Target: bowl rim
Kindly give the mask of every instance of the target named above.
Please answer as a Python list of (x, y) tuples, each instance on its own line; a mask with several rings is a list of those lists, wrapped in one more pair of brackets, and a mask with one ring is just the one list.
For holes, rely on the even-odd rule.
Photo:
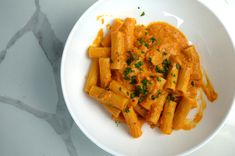
[[(75, 115), (72, 110), (70, 101), (66, 92), (65, 82), (64, 78), (65, 66), (66, 57), (68, 49), (69, 44), (75, 32), (83, 19), (94, 9), (105, 0), (98, 0), (95, 2), (85, 10), (75, 24), (70, 32), (65, 44), (60, 65), (61, 65), (60, 73), (61, 81), (62, 92), (65, 100), (66, 105), (73, 119), (80, 129), (85, 135), (86, 137), (100, 148), (105, 151), (109, 153), (114, 155), (121, 156), (123, 155), (123, 153), (119, 153), (107, 147), (97, 140), (87, 132)], [(206, 144), (215, 137), (218, 133), (224, 126), (228, 117), (231, 112), (231, 109), (234, 104), (235, 100), (235, 93), (232, 100), (232, 104), (229, 107), (229, 109), (227, 113), (219, 126), (209, 135), (205, 138), (205, 140), (191, 148), (188, 149), (183, 152), (178, 154), (179, 155), (188, 155), (192, 153), (200, 148)], [(234, 53), (235, 51), (235, 47), (234, 43), (233, 43), (230, 35), (224, 24), (216, 14), (207, 6), (200, 1), (197, 1), (200, 5), (206, 9), (211, 12), (211, 13), (218, 21), (223, 27), (225, 32), (228, 37), (229, 40), (232, 45), (232, 49)]]

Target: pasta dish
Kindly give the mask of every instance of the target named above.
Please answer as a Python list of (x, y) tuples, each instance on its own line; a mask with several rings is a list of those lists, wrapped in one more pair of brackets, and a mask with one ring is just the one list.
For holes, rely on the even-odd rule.
[[(91, 60), (91, 64), (85, 85), (85, 91), (90, 96), (95, 99), (112, 115), (112, 119), (118, 122), (125, 123), (129, 127), (130, 135), (135, 138), (142, 136), (141, 126), (145, 123), (149, 124), (152, 128), (159, 128), (162, 133), (167, 134), (171, 134), (173, 130), (178, 130), (180, 129), (189, 130), (195, 127), (201, 119), (206, 105), (201, 92), (202, 90), (210, 102), (217, 100), (217, 94), (207, 76), (201, 67), (200, 58), (194, 45), (190, 44), (184, 34), (179, 30), (170, 24), (163, 22), (155, 22), (151, 23), (147, 26), (136, 24), (135, 18), (127, 18), (123, 20), (119, 19), (115, 19), (111, 25), (107, 34), (103, 35), (103, 29), (99, 31), (94, 42), (88, 49), (88, 55)], [(197, 110), (194, 116), (190, 118), (189, 115), (192, 109)]]

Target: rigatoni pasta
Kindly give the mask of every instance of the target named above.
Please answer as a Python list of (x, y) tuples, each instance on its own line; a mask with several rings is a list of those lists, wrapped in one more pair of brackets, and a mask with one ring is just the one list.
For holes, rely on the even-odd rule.
[(134, 33), (136, 21), (134, 18), (126, 18), (124, 21), (124, 22), (121, 28), (120, 27), (120, 31), (124, 33), (126, 35), (124, 36), (125, 42), (125, 50), (127, 51), (132, 50), (132, 49), (134, 42)]
[(166, 91), (162, 91), (154, 101), (153, 105), (152, 105), (146, 120), (147, 120), (148, 123), (152, 126), (156, 126), (160, 118), (160, 116), (162, 112), (165, 102), (167, 98), (168, 94)]
[[(203, 90), (208, 99), (212, 102), (217, 99), (217, 94), (206, 74), (204, 83), (203, 78), (199, 54), (198, 54), (194, 45), (190, 45), (184, 34), (174, 27), (164, 22), (154, 22), (147, 26), (141, 25), (136, 25), (136, 20), (133, 18), (127, 18), (123, 20), (119, 19), (115, 19), (110, 29), (103, 38), (103, 30), (99, 31), (94, 43), (88, 49), (88, 55), (91, 59), (92, 63), (90, 67), (85, 85), (85, 91), (93, 98), (100, 102), (103, 107), (112, 115), (112, 119), (127, 125), (131, 136), (135, 138), (139, 137), (143, 134), (141, 128), (144, 122), (148, 124), (153, 128), (158, 127), (162, 133), (170, 135), (173, 130), (180, 130), (178, 129), (188, 130), (194, 128), (202, 118), (203, 112), (206, 107), (204, 100), (201, 105), (197, 100), (199, 90)], [(188, 116), (191, 110), (196, 108), (198, 111), (192, 120)], [(202, 95), (198, 98), (202, 100)]]
[(125, 52), (124, 42), (125, 44), (124, 39), (124, 35), (123, 33), (119, 31), (114, 31), (116, 32), (111, 32), (111, 62), (112, 60), (111, 65), (111, 69), (121, 69), (123, 67), (124, 63), (124, 54), (125, 56), (124, 52)]
[(164, 108), (161, 119), (160, 120), (160, 129), (163, 133), (167, 134), (171, 134), (172, 132), (173, 125), (173, 121), (175, 110), (177, 103), (173, 101), (169, 100), (164, 104)]
[(121, 27), (123, 23), (122, 20), (118, 19), (115, 19), (110, 29), (110, 30), (103, 39), (101, 43), (103, 47), (110, 47), (111, 45), (111, 32), (113, 32), (118, 31)]
[(111, 80), (111, 75), (110, 62), (110, 58), (99, 58), (99, 62), (100, 78), (100, 83), (101, 87), (106, 88), (109, 84)]
[(140, 123), (136, 114), (132, 106), (129, 106), (131, 107), (127, 107), (125, 110), (121, 111), (123, 112), (123, 115), (128, 126), (130, 131), (131, 136), (135, 138), (137, 138), (141, 136), (142, 132), (141, 128)]
[(97, 58), (106, 57), (110, 57), (111, 53), (111, 48), (109, 47), (98, 47), (90, 46), (88, 50), (88, 54), (90, 58)]
[(99, 74), (99, 68), (98, 59), (92, 59), (92, 63), (91, 63), (87, 78), (87, 80), (85, 84), (85, 91), (88, 92), (90, 91), (90, 89), (93, 85), (97, 85)]

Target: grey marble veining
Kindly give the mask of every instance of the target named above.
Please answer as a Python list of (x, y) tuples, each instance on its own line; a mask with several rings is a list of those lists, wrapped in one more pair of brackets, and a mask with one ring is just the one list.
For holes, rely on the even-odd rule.
[(64, 45), (56, 36), (46, 16), (40, 9), (39, 0), (35, 0), (36, 10), (33, 15), (23, 28), (22, 28), (17, 32), (14, 35), (7, 44), (5, 49), (1, 51), (0, 56), (0, 64), (3, 62), (7, 54), (8, 49), (12, 47), (15, 43), (20, 38), (28, 32), (32, 32), (37, 39), (44, 53), (51, 65), (54, 75), (55, 82), (56, 82), (58, 98), (56, 110), (55, 114), (48, 113), (35, 109), (19, 100), (8, 97), (0, 96), (0, 101), (6, 104), (9, 104), (17, 108), (27, 112), (39, 118), (48, 122), (52, 126), (56, 133), (61, 136), (67, 148), (67, 149), (71, 156), (76, 156), (77, 152), (72, 142), (70, 133), (73, 123), (73, 121), (67, 109), (63, 99), (61, 87), (60, 82), (60, 61), (63, 50)]
[(9, 49), (23, 36), (28, 33), (33, 33), (44, 53), (51, 66), (52, 71), (54, 76), (54, 80), (56, 84), (58, 98), (56, 106), (56, 113), (50, 113), (44, 112), (38, 109), (36, 109), (20, 100), (13, 97), (9, 97), (0, 95), (0, 101), (4, 104), (10, 105), (16, 108), (29, 113), (38, 118), (47, 122), (53, 129), (58, 135), (60, 135), (70, 155), (71, 156), (77, 156), (78, 154), (71, 137), (71, 129), (74, 123), (68, 111), (63, 98), (60, 81), (60, 62), (63, 50), (64, 44), (56, 36), (46, 15), (41, 11), (40, 7), (39, 0), (35, 0), (36, 9), (34, 13), (27, 23), (20, 29), (14, 34), (8, 42), (6, 46), (0, 53), (0, 65), (2, 64), (7, 56)]

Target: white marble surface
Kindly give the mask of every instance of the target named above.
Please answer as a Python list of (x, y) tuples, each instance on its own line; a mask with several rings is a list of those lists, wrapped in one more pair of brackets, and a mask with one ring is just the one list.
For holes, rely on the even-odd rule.
[[(95, 0), (23, 0), (19, 1), (13, 0), (0, 0), (0, 126), (0, 156), (23, 156), (27, 155), (40, 156), (91, 156), (95, 155), (100, 156), (110, 155), (91, 142), (79, 129), (73, 122), (68, 112), (63, 100), (60, 87), (60, 80), (58, 74), (60, 59), (63, 50), (63, 46), (72, 27), (80, 16)], [(225, 126), (209, 143), (197, 151), (191, 154), (192, 156), (201, 155), (234, 155), (235, 150), (235, 107), (233, 107)], [(235, 43), (235, 0), (199, 0), (214, 11), (224, 24), (228, 30), (234, 43)]]

